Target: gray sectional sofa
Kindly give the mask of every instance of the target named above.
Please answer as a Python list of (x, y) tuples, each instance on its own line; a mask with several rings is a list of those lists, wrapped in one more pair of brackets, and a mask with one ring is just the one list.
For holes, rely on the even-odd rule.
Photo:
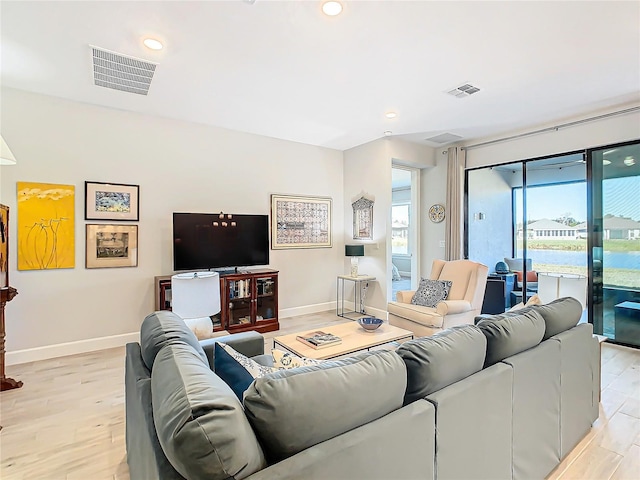
[(311, 366), (273, 372), (252, 382), (241, 401), (214, 371), (214, 343), (222, 342), (265, 365), (271, 356), (263, 355), (264, 338), (253, 331), (199, 342), (180, 318), (169, 312), (154, 312), (142, 324), (140, 342), (126, 345), (126, 447), (131, 479), (337, 479), (543, 479), (587, 433), (598, 415), (599, 346), (589, 324), (577, 324), (582, 310), (578, 301), (566, 297), (547, 305), (529, 307), (518, 312), (476, 318), (476, 325), (456, 326), (433, 336), (414, 339), (394, 350), (368, 352)]

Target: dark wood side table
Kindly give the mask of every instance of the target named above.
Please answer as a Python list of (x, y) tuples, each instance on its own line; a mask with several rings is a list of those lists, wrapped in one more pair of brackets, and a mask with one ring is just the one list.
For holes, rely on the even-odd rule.
[(493, 272), (488, 275), (488, 278), (501, 279), (504, 283), (504, 290), (505, 310), (507, 310), (512, 306), (511, 299), (511, 292), (514, 290), (516, 282), (516, 273), (503, 273)]
[(2, 391), (19, 388), (23, 385), (23, 381), (17, 381), (11, 378), (5, 377), (5, 307), (6, 303), (12, 300), (18, 293), (16, 289), (12, 287), (2, 287), (0, 290), (0, 391)]

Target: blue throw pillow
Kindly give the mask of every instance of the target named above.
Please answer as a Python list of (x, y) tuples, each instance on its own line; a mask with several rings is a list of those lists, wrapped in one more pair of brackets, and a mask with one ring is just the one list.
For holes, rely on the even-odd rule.
[(244, 393), (254, 379), (278, 370), (273, 368), (263, 366), (236, 351), (228, 345), (218, 342), (214, 348), (214, 370), (217, 375), (228, 384), (242, 403)]

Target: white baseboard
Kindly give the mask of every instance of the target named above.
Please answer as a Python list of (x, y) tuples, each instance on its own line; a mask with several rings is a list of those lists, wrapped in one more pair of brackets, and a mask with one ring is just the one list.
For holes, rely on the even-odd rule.
[(388, 311), (370, 307), (365, 307), (367, 314), (385, 320), (387, 319)]
[(309, 305), (279, 310), (279, 318), (288, 318), (296, 316), (309, 314), (323, 312), (330, 310), (336, 311), (336, 302), (334, 301), (332, 302), (325, 302), (325, 303)]
[(139, 341), (139, 332), (76, 341), (21, 350), (6, 353), (5, 358), (6, 365), (13, 365), (77, 354), (123, 346), (127, 343)]
[[(95, 351), (123, 346), (127, 343), (139, 341), (139, 332), (83, 340), (14, 351), (5, 353), (5, 365), (14, 365)], [(279, 310), (279, 318), (285, 318), (328, 311), (336, 312), (336, 301)], [(387, 311), (366, 307), (367, 314), (383, 319), (387, 319)]]

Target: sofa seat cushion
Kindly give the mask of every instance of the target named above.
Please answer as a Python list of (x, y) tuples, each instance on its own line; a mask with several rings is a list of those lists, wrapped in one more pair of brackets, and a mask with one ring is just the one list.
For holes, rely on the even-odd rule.
[(325, 361), (317, 365), (279, 371), (255, 380), (245, 392), (244, 401), (245, 413), (262, 443), (270, 463), (279, 461), (317, 444), (375, 420), (401, 407), (405, 393), (407, 376), (404, 361), (393, 351), (366, 352), (341, 360)]
[(164, 347), (157, 354), (151, 377), (154, 422), (160, 443), (166, 456), (175, 469), (187, 479), (203, 478), (212, 479), (242, 479), (266, 466), (263, 452), (245, 416), (240, 402), (229, 386), (203, 363), (193, 348), (183, 344), (172, 344)]
[(434, 307), (426, 307), (418, 305), (414, 305), (409, 303), (395, 302), (388, 302), (388, 312), (397, 316), (411, 320), (419, 324), (430, 327), (442, 328), (443, 322), (443, 317), (438, 313)]
[(485, 318), (476, 323), (487, 339), (487, 350), (484, 367), (488, 367), (506, 358), (531, 348), (539, 344), (544, 336), (545, 328), (545, 322), (541, 315), (535, 311), (524, 308), (518, 311), (501, 315), (496, 315), (491, 318)]
[(454, 326), (432, 336), (414, 339), (404, 343), (397, 349), (397, 353), (405, 362), (407, 369), (407, 387), (404, 402), (406, 404), (413, 402), (475, 373), (482, 370), (485, 357), (487, 342), (482, 332), (478, 327), (471, 325)]
[(204, 363), (208, 365), (208, 361), (205, 353), (196, 336), (179, 316), (169, 311), (156, 311), (145, 318), (142, 323), (140, 331), (140, 338), (141, 352), (143, 360), (148, 369), (152, 369), (156, 355), (165, 345), (170, 344), (182, 343), (191, 346), (194, 350), (202, 359)]

